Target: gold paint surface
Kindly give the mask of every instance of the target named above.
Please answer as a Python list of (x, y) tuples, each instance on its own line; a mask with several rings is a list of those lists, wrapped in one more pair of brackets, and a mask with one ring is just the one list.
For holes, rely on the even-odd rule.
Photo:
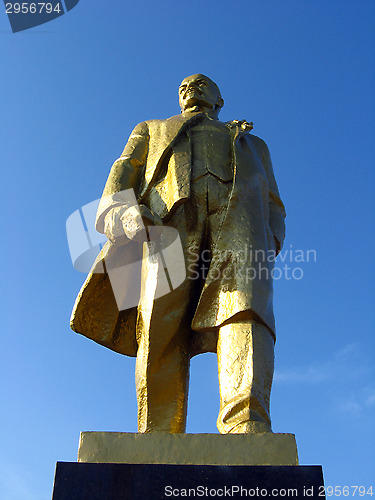
[(78, 456), (78, 462), (101, 463), (124, 463), (163, 464), (228, 465), (299, 465), (295, 436), (291, 434), (266, 433), (262, 434), (233, 435), (205, 434), (179, 434), (157, 433), (148, 434), (105, 432), (81, 432)]
[[(136, 357), (136, 386), (138, 406), (138, 427), (140, 433), (166, 432), (175, 434), (185, 433), (190, 357), (203, 352), (217, 352), (220, 390), (220, 408), (217, 425), (221, 434), (260, 434), (272, 431), (269, 407), (273, 373), (275, 330), (272, 277), (274, 262), (268, 258), (270, 251), (275, 256), (281, 249), (285, 234), (285, 210), (279, 194), (268, 149), (263, 140), (249, 133), (254, 125), (246, 120), (219, 121), (218, 115), (224, 103), (217, 85), (205, 75), (197, 74), (184, 79), (179, 88), (180, 115), (164, 120), (150, 120), (135, 126), (122, 154), (111, 169), (97, 213), (96, 229), (107, 235), (109, 241), (102, 250), (76, 301), (71, 320), (72, 329), (117, 352)], [(119, 312), (112, 290), (110, 262), (116, 267), (129, 243), (145, 241), (146, 228), (163, 225), (178, 230), (185, 259), (186, 279), (168, 294), (155, 298), (158, 285), (165, 273), (152, 241), (143, 243), (143, 254), (140, 298), (137, 307)], [(125, 295), (133, 286), (134, 275), (129, 274), (116, 280)], [(134, 190), (139, 209), (129, 206), (121, 195), (128, 189)], [(162, 247), (168, 244), (161, 235)], [(104, 266), (107, 272), (98, 273)]]

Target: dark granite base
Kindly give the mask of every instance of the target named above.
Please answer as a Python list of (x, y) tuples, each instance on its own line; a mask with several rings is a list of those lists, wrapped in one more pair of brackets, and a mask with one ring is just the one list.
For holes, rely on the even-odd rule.
[(322, 466), (220, 466), (111, 464), (81, 463), (57, 462), (54, 489), (52, 500), (125, 500), (129, 499), (142, 500), (152, 500), (181, 497), (196, 498), (248, 498), (277, 497), (305, 499), (314, 498), (324, 498)]

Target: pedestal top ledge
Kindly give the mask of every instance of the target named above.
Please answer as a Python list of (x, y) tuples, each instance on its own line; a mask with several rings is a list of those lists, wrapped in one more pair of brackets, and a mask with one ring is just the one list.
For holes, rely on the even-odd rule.
[(159, 464), (188, 465), (299, 465), (296, 442), (294, 434), (271, 433), (253, 434), (171, 434), (162, 432), (145, 434), (135, 433), (105, 432), (81, 432), (78, 456), (78, 462), (97, 463)]

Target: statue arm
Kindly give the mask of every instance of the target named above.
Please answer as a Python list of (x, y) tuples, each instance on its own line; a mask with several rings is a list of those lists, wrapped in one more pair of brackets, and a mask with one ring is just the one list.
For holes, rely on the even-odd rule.
[(274, 174), (269, 150), (265, 142), (260, 139), (262, 146), (262, 159), (269, 184), (269, 225), (275, 239), (277, 253), (279, 253), (283, 245), (285, 237), (285, 221), (286, 213), (285, 208), (280, 196)]
[(141, 186), (148, 149), (149, 137), (147, 123), (144, 122), (137, 125), (132, 132), (121, 156), (114, 163), (109, 174), (97, 212), (96, 223), (96, 230), (102, 233), (107, 233), (106, 228), (106, 220), (108, 225), (121, 224), (120, 219), (130, 207), (135, 207), (137, 203), (136, 197), (139, 191)]

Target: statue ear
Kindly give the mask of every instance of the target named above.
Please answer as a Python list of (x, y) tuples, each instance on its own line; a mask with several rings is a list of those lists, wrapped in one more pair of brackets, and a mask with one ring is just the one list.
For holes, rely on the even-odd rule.
[(219, 97), (215, 107), (218, 108), (222, 108), (224, 105), (224, 101), (222, 97), (220, 95)]

